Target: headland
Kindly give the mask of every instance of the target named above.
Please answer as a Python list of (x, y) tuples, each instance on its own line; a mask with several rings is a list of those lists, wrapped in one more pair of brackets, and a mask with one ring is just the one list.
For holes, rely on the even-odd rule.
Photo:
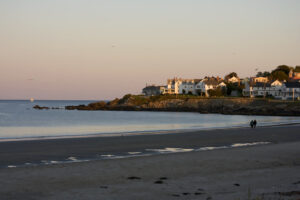
[(117, 98), (111, 101), (105, 102), (106, 101), (94, 102), (87, 105), (70, 106), (66, 106), (65, 109), (70, 110), (88, 110), (92, 111), (99, 110), (111, 110), (134, 111), (165, 111), (188, 112), (210, 113), (234, 115), (255, 115), (278, 116), (300, 116), (300, 101), (286, 101), (269, 99), (259, 98), (215, 97), (217, 98), (209, 97), (199, 97), (191, 95), (162, 95), (154, 96), (126, 95), (120, 99)]

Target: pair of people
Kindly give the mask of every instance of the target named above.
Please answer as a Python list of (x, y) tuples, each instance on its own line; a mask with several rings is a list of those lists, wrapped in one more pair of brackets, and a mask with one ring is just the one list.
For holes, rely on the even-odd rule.
[(256, 120), (251, 120), (250, 123), (251, 128), (256, 128), (257, 122)]

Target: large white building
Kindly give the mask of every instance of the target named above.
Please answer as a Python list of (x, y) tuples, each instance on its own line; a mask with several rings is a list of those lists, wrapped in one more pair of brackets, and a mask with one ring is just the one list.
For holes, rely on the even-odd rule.
[(282, 89), (283, 83), (277, 80), (271, 83), (260, 82), (256, 82), (251, 84), (247, 84), (243, 90), (243, 94), (244, 96), (253, 97), (265, 97), (272, 96), (276, 98), (281, 98), (282, 96)]
[(201, 80), (199, 79), (187, 79), (176, 78), (172, 79), (168, 79), (167, 81), (167, 85), (164, 94), (196, 94), (195, 89), (195, 84), (196, 84)]
[(166, 88), (163, 94), (185, 94), (202, 95), (209, 96), (208, 91), (209, 90), (213, 90), (219, 87), (226, 87), (226, 84), (219, 78), (211, 77), (207, 77), (203, 79), (182, 79), (180, 78), (168, 79)]
[(275, 82), (269, 83), (258, 82), (246, 85), (245, 89), (243, 90), (243, 94), (244, 96), (253, 97), (273, 97), (277, 99), (288, 100), (296, 99), (300, 99), (300, 82), (281, 82), (277, 80)]

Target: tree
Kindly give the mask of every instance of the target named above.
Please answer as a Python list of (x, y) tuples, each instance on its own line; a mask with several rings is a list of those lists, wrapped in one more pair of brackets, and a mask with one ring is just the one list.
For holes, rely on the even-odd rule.
[(232, 91), (237, 89), (237, 86), (232, 83), (228, 83), (227, 86), (226, 94), (229, 96), (230, 96)]
[(278, 71), (283, 71), (286, 75), (290, 75), (289, 74), (291, 67), (290, 67), (286, 65), (281, 65), (279, 66), (274, 70), (271, 72)]
[(219, 87), (213, 90), (213, 89), (208, 90), (209, 97), (210, 96), (217, 96), (215, 97), (225, 96), (226, 92), (227, 91), (223, 89), (225, 88)]
[(284, 71), (276, 70), (272, 71), (272, 72), (270, 76), (271, 79), (274, 80), (284, 81), (285, 80), (287, 81), (289, 77), (288, 76)]
[(232, 72), (230, 73), (223, 78), (226, 80), (227, 80), (233, 77), (238, 77), (237, 73), (236, 72)]
[(267, 71), (261, 72), (261, 71), (257, 73), (256, 76), (257, 77), (266, 77), (270, 76), (271, 73)]
[(268, 77), (272, 74), (270, 72), (266, 71), (264, 72), (263, 73), (263, 77)]
[(127, 94), (125, 95), (119, 100), (119, 104), (122, 104), (126, 102), (132, 95), (131, 94)]
[(233, 91), (237, 91), (239, 95), (243, 93), (242, 92), (245, 87), (245, 85), (237, 85), (233, 83), (228, 83), (225, 91), (225, 94), (227, 94), (227, 96), (230, 96), (232, 92)]
[(260, 70), (258, 73), (257, 71), (256, 77), (263, 77), (263, 74)]

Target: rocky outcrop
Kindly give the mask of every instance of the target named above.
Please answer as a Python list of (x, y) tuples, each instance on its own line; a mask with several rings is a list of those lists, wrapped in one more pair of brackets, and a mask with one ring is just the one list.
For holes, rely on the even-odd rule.
[(292, 102), (262, 99), (238, 98), (206, 98), (194, 97), (190, 98), (186, 97), (166, 96), (147, 97), (127, 95), (120, 99), (116, 99), (109, 102), (97, 102), (86, 105), (72, 106), (64, 107), (68, 110), (114, 110), (137, 111), (171, 111), (190, 112), (211, 113), (230, 114), (253, 115), (262, 115), (285, 116), (300, 116), (300, 102)]
[(51, 109), (49, 107), (36, 105), (32, 107), (35, 109), (42, 110), (46, 109), (45, 110)]
[(39, 110), (43, 110), (56, 109), (54, 110), (58, 109), (62, 109), (58, 107), (51, 107), (51, 108), (46, 106), (42, 106), (36, 105), (32, 107), (35, 109)]

